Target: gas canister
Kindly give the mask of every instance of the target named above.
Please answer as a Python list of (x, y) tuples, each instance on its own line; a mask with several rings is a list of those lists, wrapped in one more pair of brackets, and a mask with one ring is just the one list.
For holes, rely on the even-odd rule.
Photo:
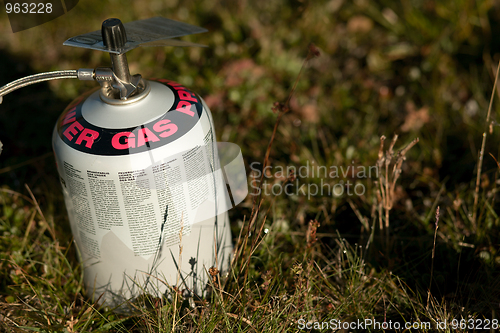
[(99, 81), (100, 87), (77, 98), (67, 107), (59, 118), (53, 132), (53, 148), (73, 236), (84, 270), (84, 280), (88, 296), (110, 306), (119, 306), (127, 300), (143, 294), (161, 295), (169, 292), (173, 286), (192, 294), (202, 295), (209, 279), (208, 269), (215, 267), (219, 271), (227, 270), (232, 250), (230, 227), (227, 212), (231, 204), (219, 159), (212, 115), (202, 98), (181, 84), (165, 79), (143, 79), (140, 74), (130, 75), (125, 52), (140, 46), (200, 46), (171, 38), (207, 31), (202, 28), (160, 17), (122, 24), (118, 19), (109, 19), (103, 22), (101, 30), (70, 38), (63, 44), (107, 52), (111, 55), (111, 68), (81, 69), (38, 74), (12, 82), (0, 89), (0, 99), (9, 92), (28, 84), (59, 78), (74, 78)]

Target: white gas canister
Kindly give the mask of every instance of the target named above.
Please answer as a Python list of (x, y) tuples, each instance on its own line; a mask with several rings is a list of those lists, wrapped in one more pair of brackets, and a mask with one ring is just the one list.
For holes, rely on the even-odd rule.
[[(159, 17), (122, 24), (117, 18), (104, 21), (101, 30), (71, 38), (64, 44), (109, 52), (111, 56), (112, 68), (83, 69), (40, 74), (18, 80), (0, 89), (0, 97), (24, 85), (56, 78), (75, 78), (98, 81), (102, 87), (80, 96), (68, 106), (58, 120), (53, 133), (52, 142), (72, 231), (84, 270), (84, 280), (88, 296), (109, 306), (121, 306), (129, 299), (145, 294), (160, 296), (169, 293), (173, 286), (192, 295), (202, 296), (210, 278), (208, 271), (213, 266), (219, 271), (227, 271), (232, 251), (231, 233), (227, 212), (232, 206), (226, 186), (226, 180), (220, 164), (212, 115), (202, 98), (187, 88), (173, 81), (162, 79), (145, 80), (139, 75), (130, 76), (125, 53), (138, 46), (196, 46), (197, 44), (168, 39), (207, 30), (198, 27)], [(246, 183), (240, 150), (239, 170), (243, 169), (244, 192), (236, 204), (246, 195)]]
[(109, 104), (100, 99), (100, 91), (81, 97), (71, 104), (60, 117), (53, 134), (53, 145), (72, 231), (85, 269), (84, 277), (87, 290), (113, 304), (145, 292), (156, 294), (166, 292), (169, 284), (201, 294), (207, 282), (207, 270), (213, 266), (225, 271), (232, 249), (225, 185), (222, 174), (214, 171), (219, 170), (216, 140), (211, 114), (201, 98), (177, 83), (165, 80), (147, 81), (150, 90), (133, 103)]

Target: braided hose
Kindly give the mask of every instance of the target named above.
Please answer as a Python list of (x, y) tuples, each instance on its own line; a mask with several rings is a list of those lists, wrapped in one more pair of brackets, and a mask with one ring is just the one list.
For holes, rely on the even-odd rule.
[(37, 74), (28, 76), (11, 82), (0, 88), (0, 105), (2, 102), (3, 96), (4, 96), (13, 91), (26, 86), (37, 83), (50, 80), (57, 79), (75, 78), (79, 78), (79, 70), (63, 70), (61, 71), (57, 71), (42, 73)]

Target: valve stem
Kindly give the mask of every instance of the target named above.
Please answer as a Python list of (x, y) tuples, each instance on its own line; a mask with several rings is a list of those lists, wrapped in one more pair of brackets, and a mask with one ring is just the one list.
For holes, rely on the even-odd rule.
[[(104, 46), (111, 50), (123, 47), (127, 40), (125, 28), (120, 20), (116, 18), (110, 18), (103, 21), (101, 30)], [(113, 71), (118, 78), (125, 83), (130, 83), (131, 79), (127, 59), (125, 53), (119, 54), (110, 53), (111, 62)]]

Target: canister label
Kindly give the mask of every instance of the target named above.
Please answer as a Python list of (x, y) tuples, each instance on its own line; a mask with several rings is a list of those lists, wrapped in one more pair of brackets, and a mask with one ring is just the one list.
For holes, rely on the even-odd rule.
[(134, 154), (157, 148), (177, 140), (194, 127), (199, 120), (203, 112), (203, 106), (198, 96), (183, 86), (173, 81), (158, 79), (157, 81), (169, 87), (174, 93), (174, 103), (170, 108), (166, 109), (164, 114), (150, 122), (133, 127), (118, 129), (103, 128), (89, 123), (82, 115), (82, 106), (87, 96), (85, 95), (74, 101), (63, 113), (58, 120), (57, 129), (59, 136), (65, 143), (74, 149), (83, 152), (96, 155), (105, 155), (112, 156)]

